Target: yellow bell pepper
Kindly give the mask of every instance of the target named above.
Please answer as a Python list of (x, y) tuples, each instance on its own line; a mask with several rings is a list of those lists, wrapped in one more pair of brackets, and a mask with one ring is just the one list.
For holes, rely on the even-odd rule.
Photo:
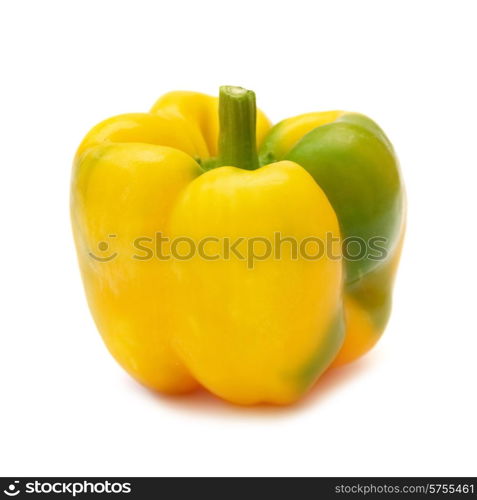
[[(377, 337), (373, 316), (358, 294), (353, 295), (341, 254), (343, 225), (328, 193), (301, 162), (285, 156), (305, 133), (308, 127), (282, 127), (276, 132), (262, 112), (256, 111), (254, 93), (237, 87), (222, 87), (220, 99), (193, 92), (172, 92), (159, 99), (149, 113), (118, 115), (92, 128), (79, 147), (74, 160), (71, 193), (71, 218), (79, 262), (88, 302), (98, 328), (110, 352), (130, 374), (147, 387), (169, 394), (185, 393), (201, 386), (229, 402), (246, 405), (260, 403), (289, 404), (305, 393), (332, 362), (345, 362), (365, 352)], [(352, 267), (360, 286), (366, 277), (368, 286), (391, 282), (398, 257), (364, 270)], [(326, 252), (310, 258), (321, 242), (327, 242)], [(324, 120), (335, 120), (342, 113), (332, 113)], [(401, 229), (391, 230), (394, 240)]]

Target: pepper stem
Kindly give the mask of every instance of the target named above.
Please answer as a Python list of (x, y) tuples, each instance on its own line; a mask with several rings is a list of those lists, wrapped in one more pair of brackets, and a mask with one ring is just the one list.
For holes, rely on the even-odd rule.
[(223, 166), (227, 165), (249, 170), (255, 169), (259, 167), (258, 157), (256, 147), (256, 101), (254, 92), (240, 87), (232, 86), (220, 86), (219, 103), (219, 116), (220, 128), (218, 149), (219, 155), (219, 163)]

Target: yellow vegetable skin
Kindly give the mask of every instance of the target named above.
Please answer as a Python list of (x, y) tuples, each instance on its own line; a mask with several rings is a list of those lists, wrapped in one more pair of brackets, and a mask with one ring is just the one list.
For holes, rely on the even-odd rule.
[[(356, 340), (357, 335), (372, 327), (360, 303), (343, 294), (345, 272), (341, 257), (341, 224), (328, 197), (310, 173), (298, 163), (287, 159), (259, 166), (256, 150), (270, 134), (270, 123), (260, 110), (256, 112), (253, 92), (234, 87), (221, 88), (220, 113), (218, 99), (194, 92), (173, 92), (161, 97), (149, 113), (120, 115), (100, 123), (89, 132), (78, 149), (74, 163), (71, 192), (71, 217), (78, 257), (89, 306), (106, 345), (118, 362), (143, 385), (161, 392), (175, 394), (191, 391), (201, 385), (227, 401), (247, 405), (261, 403), (286, 404), (296, 401), (336, 359), (344, 340), (345, 316), (350, 337), (348, 351), (366, 351), (370, 339)], [(300, 242), (307, 239), (326, 240), (332, 237), (332, 252), (317, 259), (295, 256), (290, 239)], [(280, 258), (261, 258), (268, 241), (276, 252), (278, 234), (286, 240), (280, 246)], [(221, 243), (238, 241), (236, 251), (227, 254)], [(295, 130), (296, 138), (288, 137), (289, 144), (280, 145), (284, 154), (301, 135)], [(201, 248), (208, 258), (197, 253), (185, 258), (191, 248)], [(333, 119), (341, 115), (331, 112), (326, 118)], [(344, 351), (343, 358), (355, 358)]]

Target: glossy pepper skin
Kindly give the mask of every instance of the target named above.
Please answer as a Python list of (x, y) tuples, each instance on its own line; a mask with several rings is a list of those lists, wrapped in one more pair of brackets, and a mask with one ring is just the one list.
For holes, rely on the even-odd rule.
[[(254, 94), (239, 88), (224, 87), (220, 99), (193, 92), (172, 92), (160, 98), (149, 113), (120, 115), (100, 123), (89, 132), (78, 149), (74, 162), (71, 191), (71, 218), (80, 267), (90, 309), (106, 345), (118, 362), (134, 377), (149, 388), (171, 394), (184, 393), (201, 386), (229, 402), (247, 405), (261, 403), (286, 404), (296, 401), (331, 364), (351, 360), (367, 351), (379, 337), (389, 314), (392, 281), (396, 270), (403, 230), (403, 202), (400, 176), (392, 147), (378, 127), (366, 117), (336, 112), (293, 118), (271, 128), (268, 119), (255, 108)], [(334, 237), (334, 258), (296, 259), (286, 246), (279, 259), (262, 259), (253, 266), (233, 255), (225, 259), (215, 241), (260, 237), (272, 241), (277, 233), (296, 239)], [(133, 258), (132, 242), (159, 234), (168, 239), (160, 251), (167, 255), (172, 241), (186, 237), (197, 245), (207, 240), (208, 253), (221, 257), (207, 260), (195, 255), (188, 259)], [(382, 262), (346, 263), (340, 256), (342, 236), (350, 234), (368, 235), (384, 231), (390, 255)], [(346, 189), (352, 198), (340, 198), (340, 186), (348, 174), (360, 179), (356, 161), (368, 179)], [(345, 131), (319, 135), (335, 123), (343, 124)], [(352, 141), (345, 135), (358, 129)], [(346, 208), (346, 199), (356, 208)], [(246, 251), (245, 242), (237, 247)]]
[[(260, 154), (261, 162), (290, 160), (298, 163), (310, 173), (326, 194), (337, 214), (340, 224), (345, 248), (349, 250), (345, 256), (344, 298), (346, 326), (346, 340), (333, 365), (339, 365), (356, 359), (373, 347), (383, 332), (390, 315), (393, 284), (399, 261), (404, 236), (405, 222), (405, 204), (403, 183), (397, 158), (391, 143), (379, 126), (369, 118), (361, 114), (338, 111), (305, 114), (284, 120), (273, 127), (262, 144)], [(379, 254), (379, 258), (352, 258), (360, 256), (357, 239), (368, 244), (374, 240), (384, 252)]]

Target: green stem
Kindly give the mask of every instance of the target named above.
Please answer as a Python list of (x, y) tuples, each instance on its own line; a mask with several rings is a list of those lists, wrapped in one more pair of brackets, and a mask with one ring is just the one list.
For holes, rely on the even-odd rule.
[(255, 169), (259, 167), (258, 157), (256, 147), (256, 109), (255, 92), (238, 87), (230, 86), (222, 86), (220, 89), (219, 102), (219, 118), (220, 122), (219, 145), (219, 164), (223, 166), (227, 165), (249, 170)]

